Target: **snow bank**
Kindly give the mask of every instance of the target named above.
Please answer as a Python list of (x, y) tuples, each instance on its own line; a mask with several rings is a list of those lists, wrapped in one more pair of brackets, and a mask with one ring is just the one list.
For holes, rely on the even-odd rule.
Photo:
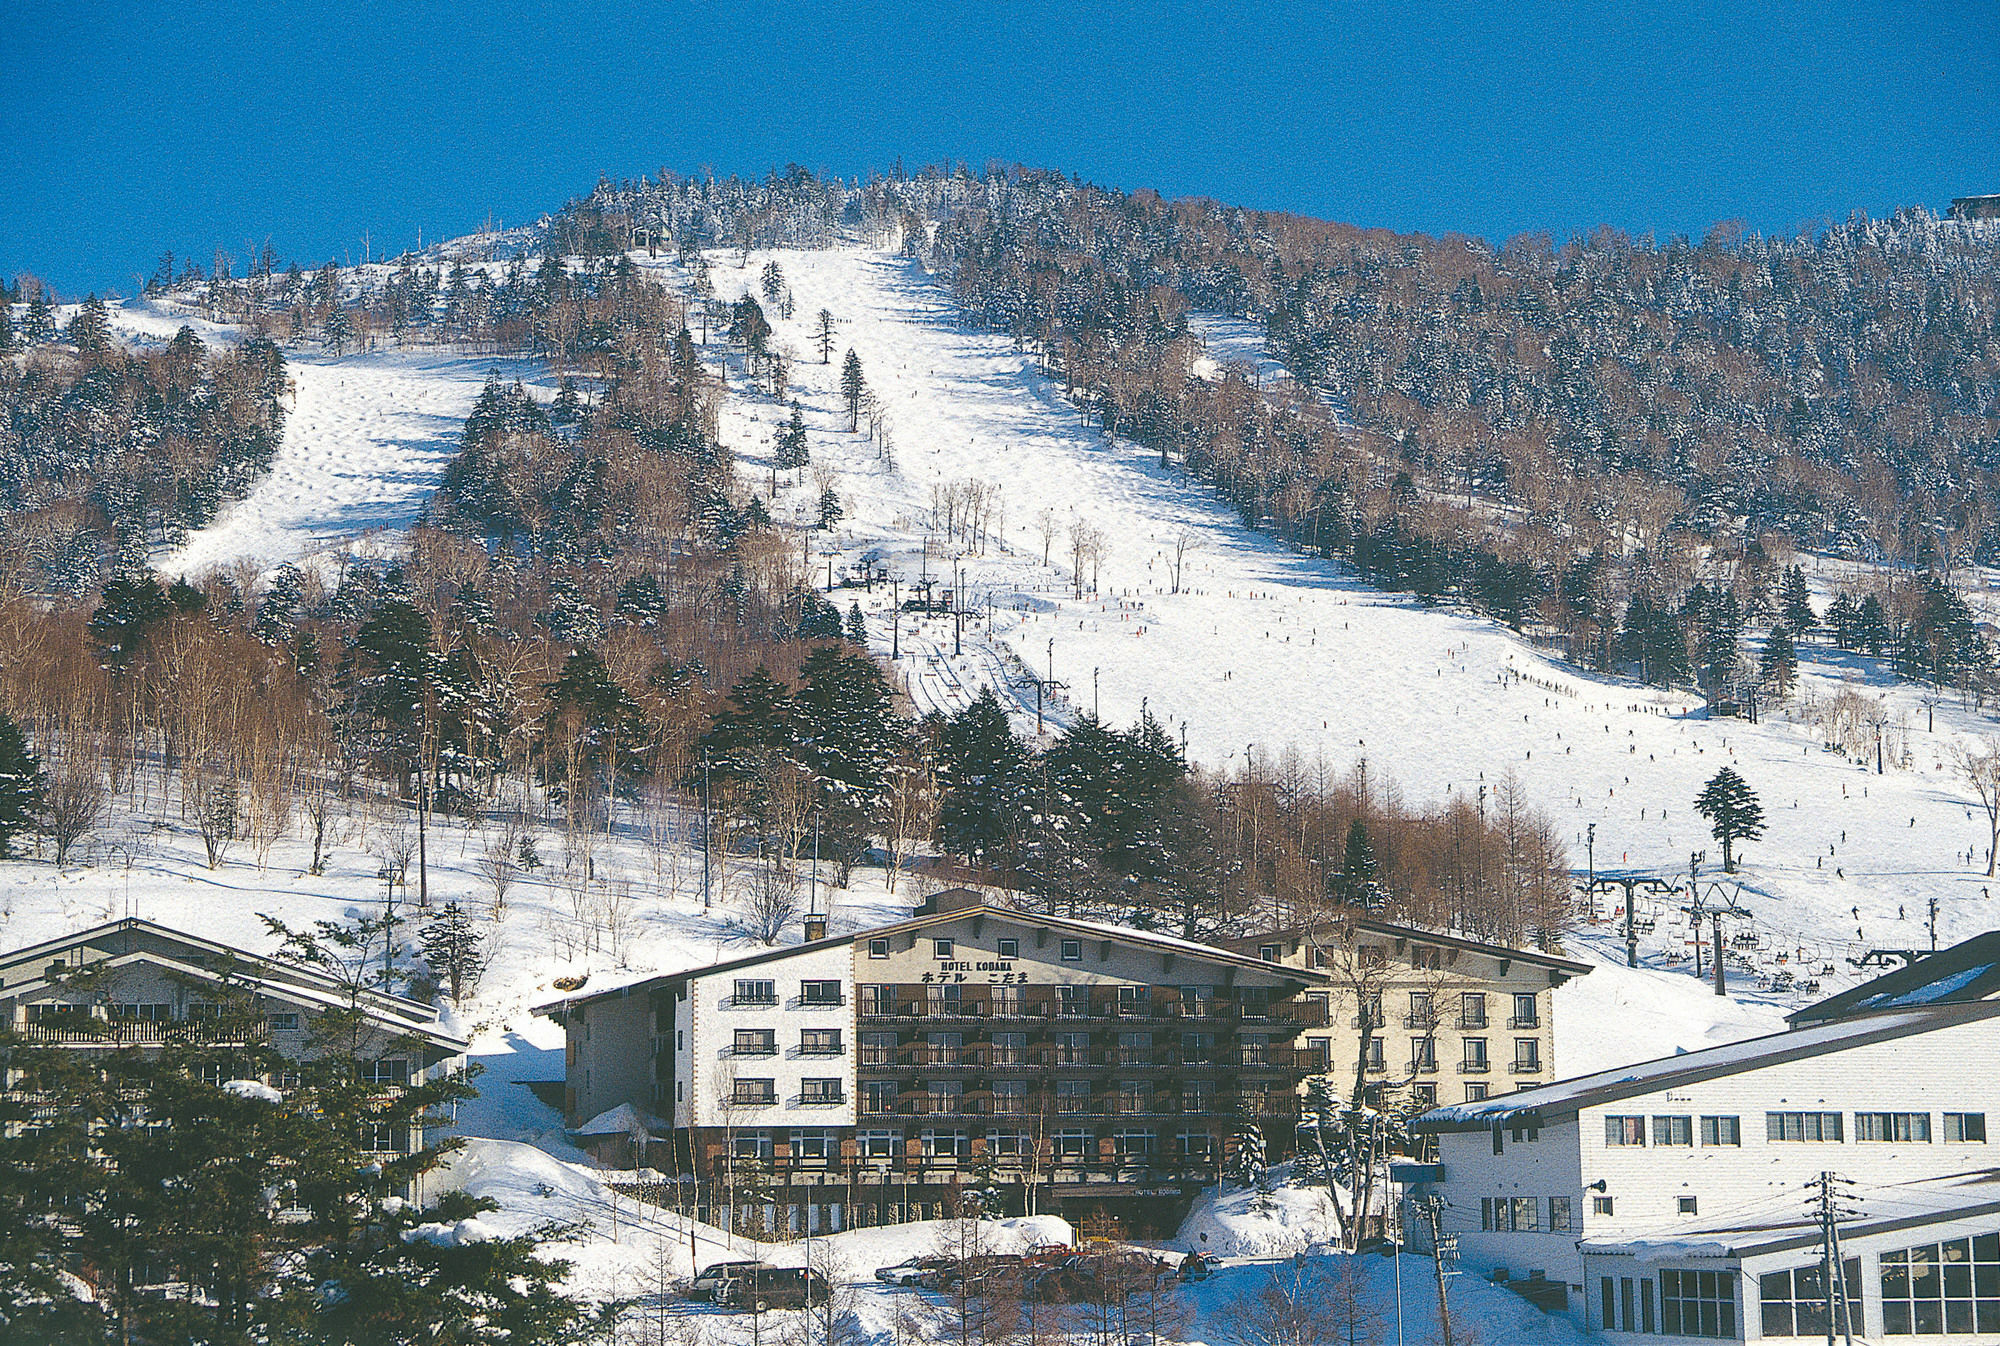
[[(1267, 1257), (1292, 1255), (1335, 1238), (1337, 1231), (1336, 1215), (1331, 1196), (1323, 1186), (1308, 1186), (1280, 1179), (1269, 1193), (1233, 1187), (1217, 1195), (1211, 1190), (1199, 1198), (1182, 1224), (1175, 1245), (1222, 1257)], [(1286, 1166), (1279, 1166), (1273, 1175), (1283, 1175)]]
[(467, 1218), (453, 1223), (431, 1222), (420, 1224), (404, 1232), (402, 1236), (404, 1243), (419, 1242), (442, 1247), (452, 1247), (491, 1241), (500, 1237), (492, 1227), (476, 1218)]
[(220, 1087), (225, 1091), (241, 1098), (257, 1100), (272, 1104), (282, 1103), (283, 1097), (279, 1091), (260, 1081), (248, 1079), (239, 1079), (226, 1082)]

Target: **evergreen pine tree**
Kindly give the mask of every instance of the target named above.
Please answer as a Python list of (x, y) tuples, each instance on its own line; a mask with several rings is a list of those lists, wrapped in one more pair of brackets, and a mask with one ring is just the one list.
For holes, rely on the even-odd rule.
[(1723, 767), (1707, 783), (1694, 801), (1696, 810), (1710, 822), (1712, 833), (1724, 849), (1724, 872), (1735, 872), (1734, 844), (1741, 840), (1754, 840), (1764, 835), (1765, 816), (1758, 798), (1743, 779), (1731, 767)]
[(335, 305), (323, 326), (322, 342), (335, 358), (339, 358), (355, 341), (355, 333), (352, 321), (345, 309)]
[(0, 355), (10, 354), (20, 347), (12, 316), (12, 305), (4, 299), (0, 299)]
[(475, 924), (455, 900), (446, 904), (438, 917), (419, 931), (419, 944), (426, 962), (435, 975), (446, 981), (454, 1005), (461, 1001), (465, 993), (475, 990), (486, 963), (484, 942)]
[(1838, 593), (1830, 605), (1825, 618), (1827, 626), (1833, 631), (1835, 642), (1841, 649), (1854, 649), (1856, 632), (1860, 623), (1860, 608), (1851, 594), (1844, 590)]
[(79, 307), (67, 326), (66, 337), (86, 357), (99, 356), (109, 349), (111, 344), (108, 310), (102, 300), (92, 293)]
[(846, 637), (850, 643), (865, 651), (868, 644), (868, 635), (865, 619), (858, 601), (851, 603), (846, 622)]
[(1808, 635), (1817, 627), (1819, 619), (1811, 603), (1809, 590), (1801, 567), (1795, 565), (1786, 572), (1782, 587), (1780, 605), (1783, 622), (1795, 634), (1802, 637)]
[(1267, 1146), (1261, 1125), (1256, 1115), (1257, 1106), (1253, 1095), (1246, 1095), (1238, 1107), (1234, 1130), (1229, 1138), (1225, 1176), (1242, 1187), (1261, 1187), (1266, 1180), (1268, 1172)]
[(36, 755), (30, 751), (24, 735), (18, 725), (4, 713), (0, 713), (0, 859), (10, 858), (12, 838), (36, 825), (46, 798), (47, 777)]
[(829, 310), (823, 308), (818, 312), (813, 340), (822, 355), (822, 365), (829, 364), (831, 351), (834, 344), (835, 318)]
[(806, 466), (810, 461), (807, 431), (804, 424), (800, 405), (796, 400), (792, 402), (790, 419), (778, 433), (773, 465), (779, 470), (791, 471)]
[(1780, 625), (1772, 628), (1766, 640), (1760, 660), (1760, 670), (1764, 678), (1772, 684), (1780, 698), (1788, 696), (1797, 672), (1797, 657), (1791, 634), (1785, 626)]
[(829, 486), (822, 491), (818, 503), (818, 518), (817, 527), (822, 530), (831, 530), (837, 527), (844, 514), (844, 510), (838, 494)]
[(1016, 804), (1029, 754), (1013, 732), (1006, 713), (989, 684), (972, 703), (946, 721), (940, 739), (940, 839), (948, 853), (991, 864), (1005, 848), (1017, 815)]
[(1369, 905), (1374, 895), (1378, 872), (1377, 862), (1365, 823), (1358, 817), (1351, 821), (1345, 840), (1341, 865), (1330, 885), (1336, 898), (1351, 905)]
[(861, 363), (855, 352), (850, 348), (845, 355), (840, 380), (841, 391), (850, 417), (850, 432), (857, 430), (862, 401), (867, 387)]
[(23, 343), (28, 346), (44, 344), (54, 340), (56, 334), (54, 318), (45, 291), (38, 288), (28, 301), (21, 332)]
[(768, 261), (761, 273), (760, 288), (766, 302), (775, 305), (784, 291), (785, 283), (782, 269), (776, 260)]

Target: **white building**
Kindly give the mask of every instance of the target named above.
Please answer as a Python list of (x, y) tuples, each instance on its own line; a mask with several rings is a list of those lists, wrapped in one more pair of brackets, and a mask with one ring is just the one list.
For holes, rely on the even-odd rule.
[(2000, 1113), (2000, 1000), (1982, 999), (2000, 955), (2000, 936), (1988, 934), (1844, 997), (1846, 1015), (1803, 1012), (1790, 1032), (1653, 1061), (1431, 1112), (1417, 1125), (1436, 1136), (1441, 1172), (1411, 1195), (1442, 1197), (1441, 1230), (1453, 1234), (1465, 1269), (1498, 1278), (1560, 1282), (1572, 1317), (1617, 1339), (1682, 1335), (1731, 1340), (1824, 1335), (1817, 1227), (1807, 1220), (1808, 1186), (1829, 1170), (1853, 1182), (1855, 1218), (1842, 1230), (1857, 1335), (2000, 1341), (2000, 1189), (1987, 1137), (1988, 1113)]

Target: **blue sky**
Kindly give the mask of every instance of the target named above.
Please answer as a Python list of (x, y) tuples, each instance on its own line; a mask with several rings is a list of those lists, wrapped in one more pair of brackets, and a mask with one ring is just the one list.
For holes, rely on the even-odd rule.
[(1602, 223), (1665, 235), (1736, 217), (1761, 230), (2000, 188), (2000, 6), (1984, 0), (1946, 4), (1470, 4), (988, 3), (674, 3), (568, 6), (511, 0), (413, 4), (9, 2), (0, 12), (0, 271), (37, 273), (66, 293), (132, 286), (164, 247), (204, 257), (220, 244), (242, 258), (254, 242), (306, 263), (359, 255), (365, 230), (377, 251), (543, 213), (598, 179), (658, 170), (760, 173), (788, 162), (845, 174), (952, 158), (1056, 166), (1095, 181), (1410, 230), (1567, 235)]

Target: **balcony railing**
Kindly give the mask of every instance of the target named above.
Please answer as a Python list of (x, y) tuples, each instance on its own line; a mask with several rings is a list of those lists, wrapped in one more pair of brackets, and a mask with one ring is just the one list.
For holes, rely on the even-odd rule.
[(936, 1021), (969, 1019), (1148, 1022), (1184, 1021), (1189, 1020), (1267, 1022), (1322, 1027), (1328, 1020), (1328, 1007), (1323, 1003), (1299, 1001), (1257, 1002), (1213, 999), (1185, 1000), (1170, 996), (1151, 997), (1144, 1001), (1120, 1001), (1102, 994), (1080, 999), (1042, 996), (995, 1000), (982, 996), (945, 1000), (899, 988), (884, 999), (870, 998), (862, 1002), (861, 1016), (872, 1020)]
[(1527, 1060), (1521, 1060), (1517, 1059), (1510, 1063), (1510, 1072), (1516, 1074), (1537, 1074), (1542, 1072), (1543, 1066), (1539, 1059)]
[(1536, 1030), (1541, 1027), (1541, 1020), (1539, 1014), (1526, 1016), (1520, 1015), (1511, 1016), (1508, 1021), (1508, 1029), (1517, 1031)]
[(1429, 1060), (1415, 1060), (1410, 1063), (1409, 1070), (1410, 1074), (1431, 1074), (1438, 1073), (1439, 1067), (1435, 1059)]
[(1469, 1016), (1461, 1014), (1458, 1019), (1458, 1028), (1462, 1031), (1481, 1031), (1487, 1029), (1489, 1025), (1489, 1020), (1485, 1015)]
[(1490, 1072), (1491, 1068), (1490, 1062), (1486, 1060), (1464, 1060), (1459, 1063), (1459, 1074), (1485, 1074)]
[(834, 1092), (802, 1092), (796, 1101), (803, 1106), (823, 1106), (842, 1105), (848, 1100), (844, 1092), (836, 1091)]
[(63, 1022), (30, 1022), (16, 1026), (15, 1031), (27, 1040), (49, 1044), (106, 1047), (147, 1046), (173, 1044), (208, 1046), (240, 1046), (260, 1044), (268, 1040), (268, 1024), (261, 1020), (243, 1023), (204, 1019), (168, 1021), (115, 1019), (92, 1020), (87, 1024), (71, 1019)]
[(1438, 1016), (1434, 1013), (1412, 1013), (1403, 1017), (1403, 1026), (1407, 1029), (1416, 1029), (1427, 1030), (1434, 1029), (1438, 1023)]

